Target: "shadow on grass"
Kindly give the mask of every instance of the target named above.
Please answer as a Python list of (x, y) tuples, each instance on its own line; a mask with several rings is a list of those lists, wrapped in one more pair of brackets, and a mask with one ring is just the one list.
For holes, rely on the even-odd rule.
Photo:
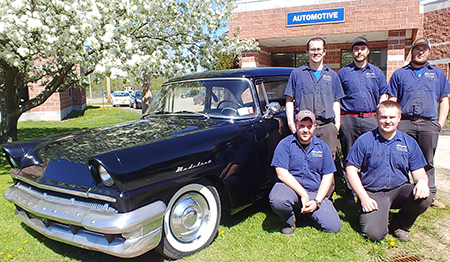
[(34, 128), (20, 128), (18, 131), (18, 140), (22, 140), (35, 138), (47, 136), (61, 133), (72, 132), (85, 129), (87, 128), (56, 128), (46, 127), (38, 128), (40, 127), (36, 127)]
[(22, 228), (29, 233), (32, 237), (36, 239), (50, 249), (55, 253), (63, 257), (69, 257), (77, 261), (90, 262), (106, 261), (111, 262), (139, 262), (143, 261), (147, 262), (154, 262), (165, 261), (163, 257), (158, 253), (156, 251), (152, 250), (140, 256), (133, 258), (120, 258), (105, 254), (100, 252), (87, 250), (59, 242), (45, 237), (25, 224), (21, 223)]
[(75, 111), (73, 111), (67, 115), (64, 119), (64, 120), (73, 118), (77, 118), (83, 116), (84, 116), (86, 110), (93, 109), (101, 108), (99, 107), (101, 106), (89, 105), (83, 110)]

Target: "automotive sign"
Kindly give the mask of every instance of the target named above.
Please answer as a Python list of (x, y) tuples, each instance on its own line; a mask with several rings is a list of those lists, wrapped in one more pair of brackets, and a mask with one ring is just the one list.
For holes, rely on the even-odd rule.
[(340, 23), (345, 22), (345, 8), (341, 8), (325, 9), (318, 10), (314, 10), (298, 12), (290, 12), (286, 13), (286, 27), (293, 26), (301, 26), (317, 24), (334, 23)]

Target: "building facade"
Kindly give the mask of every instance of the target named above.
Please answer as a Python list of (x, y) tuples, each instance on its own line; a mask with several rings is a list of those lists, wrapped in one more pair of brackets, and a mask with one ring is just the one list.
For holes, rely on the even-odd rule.
[(449, 77), (450, 51), (450, 0), (311, 0), (307, 1), (289, 0), (237, 0), (237, 6), (229, 23), (230, 37), (238, 28), (241, 39), (247, 39), (252, 38), (258, 40), (260, 50), (245, 52), (240, 59), (241, 68), (275, 66), (299, 67), (308, 61), (305, 51), (307, 41), (311, 38), (317, 36), (323, 37), (327, 43), (327, 53), (324, 59), (326, 65), (336, 71), (352, 61), (350, 50), (352, 40), (359, 35), (367, 38), (371, 49), (370, 62), (380, 67), (388, 79), (395, 70), (409, 62), (412, 41), (420, 37), (426, 37), (432, 42), (432, 51), (430, 63), (442, 69)]
[[(86, 109), (86, 90), (82, 88), (70, 88), (60, 92), (54, 92), (43, 104), (24, 113), (20, 116), (19, 121), (59, 121), (65, 118), (73, 111), (78, 111)], [(30, 87), (25, 97), (27, 99), (34, 97), (43, 91), (44, 87), (36, 84), (31, 89)], [(80, 67), (77, 67), (77, 73), (80, 74), (85, 72)]]

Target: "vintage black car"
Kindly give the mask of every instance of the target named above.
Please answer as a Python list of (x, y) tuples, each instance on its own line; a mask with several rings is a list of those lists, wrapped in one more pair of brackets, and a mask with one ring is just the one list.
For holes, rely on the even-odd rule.
[[(166, 257), (175, 259), (198, 251), (210, 244), (215, 238), (222, 215), (236, 213), (266, 195), (274, 183), (275, 173), (270, 163), (274, 149), (280, 139), (289, 133), (283, 108), (285, 102), (284, 91), (292, 68), (258, 68), (198, 73), (168, 80), (162, 88), (140, 120), (122, 124), (56, 135), (2, 145), (2, 152), (11, 165), (11, 174), (15, 184), (4, 192), (4, 197), (15, 205), (17, 215), (25, 224), (49, 238), (86, 249), (99, 251), (115, 256), (127, 258), (138, 256), (154, 248)], [(183, 99), (180, 95), (188, 90), (197, 90), (205, 95), (205, 104), (194, 104), (193, 99)]]

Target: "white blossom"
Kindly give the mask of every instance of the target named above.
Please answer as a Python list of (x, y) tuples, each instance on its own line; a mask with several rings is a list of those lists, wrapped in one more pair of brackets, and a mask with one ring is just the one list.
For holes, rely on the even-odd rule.
[[(234, 7), (232, 0), (192, 0), (186, 1), (170, 0), (7, 0), (0, 3), (0, 43), (9, 43), (0, 45), (0, 60), (21, 71), (26, 76), (40, 75), (44, 70), (36, 65), (34, 58), (47, 63), (45, 71), (48, 76), (56, 75), (67, 64), (79, 64), (86, 68), (94, 68), (98, 73), (113, 74), (117, 76), (131, 72), (135, 73), (145, 71), (155, 76), (161, 75), (170, 76), (178, 71), (194, 70), (199, 67), (213, 69), (215, 55), (219, 53), (235, 55), (246, 49), (254, 49), (256, 45), (254, 40), (241, 40), (237, 37), (230, 41), (219, 33), (222, 28), (227, 26), (226, 21)], [(71, 72), (70, 77), (81, 77)], [(77, 68), (73, 66), (74, 73)]]

